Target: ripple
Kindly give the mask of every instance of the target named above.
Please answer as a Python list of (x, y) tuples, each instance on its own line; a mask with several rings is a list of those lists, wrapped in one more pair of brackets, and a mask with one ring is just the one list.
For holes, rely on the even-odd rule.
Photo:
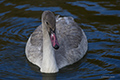
[[(83, 7), (88, 11), (95, 11), (100, 13), (98, 14), (94, 14), (97, 15), (116, 15), (120, 17), (120, 10), (111, 10), (101, 6), (98, 4), (100, 2), (96, 2), (84, 1), (78, 1), (74, 2), (66, 2), (69, 4), (76, 6)], [(104, 2), (103, 3), (104, 5)]]
[[(12, 17), (12, 18), (4, 20), (2, 20), (3, 25), (5, 22), (5, 26), (0, 29), (1, 30), (0, 34), (1, 32), (1, 35), (5, 33), (6, 35), (6, 33), (9, 34), (19, 34), (17, 35), (24, 33), (22, 32), (23, 30), (26, 31), (25, 29), (27, 28), (32, 29), (33, 29), (34, 26), (38, 26), (37, 20), (38, 22), (39, 20), (38, 19), (28, 18), (23, 17), (23, 18), (16, 17)], [(6, 21), (7, 21), (7, 22), (6, 23)], [(8, 23), (10, 24), (7, 24)], [(36, 25), (36, 23), (37, 23), (37, 24)], [(28, 32), (26, 32), (26, 33), (27, 33)], [(25, 35), (26, 34), (24, 34), (24, 35)], [(8, 36), (9, 36), (9, 35), (8, 34)]]
[(15, 6), (15, 4), (11, 3), (5, 3), (5, 6)]
[(0, 0), (0, 3), (4, 2), (6, 0)]
[(20, 5), (14, 7), (20, 9), (26, 8), (30, 6), (29, 4), (23, 4), (25, 5)]
[(0, 16), (4, 16), (6, 14), (11, 12), (12, 11), (8, 11), (6, 12), (0, 13)]
[[(24, 55), (24, 47), (28, 38), (30, 34), (30, 32), (33, 32), (35, 28), (36, 25), (36, 28), (39, 24), (38, 21), (40, 20), (32, 18), (18, 17), (12, 17), (10, 18), (5, 19), (1, 19), (0, 24), (3, 26), (1, 27), (0, 28), (0, 37), (1, 35), (0, 40), (1, 44), (0, 47), (2, 50), (0, 52), (0, 66), (1, 64), (0, 69), (1, 67), (0, 71), (1, 75), (0, 74), (1, 79), (40, 79), (40, 77), (38, 77), (39, 73), (37, 76), (36, 75), (36, 72), (30, 70), (29, 66), (26, 64), (23, 63), (26, 62), (27, 64), (26, 59)], [(27, 74), (28, 72), (32, 74)], [(35, 78), (34, 78), (35, 76), (37, 77)]]
[(32, 11), (39, 11), (50, 10), (54, 12), (57, 11), (61, 11), (61, 8), (59, 7), (32, 7), (34, 6), (31, 7), (25, 10), (27, 11), (31, 10)]

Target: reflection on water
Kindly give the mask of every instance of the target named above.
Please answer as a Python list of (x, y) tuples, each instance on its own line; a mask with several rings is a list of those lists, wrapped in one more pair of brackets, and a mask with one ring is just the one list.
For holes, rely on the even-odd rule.
[(42, 74), (42, 80), (56, 80), (56, 75), (58, 74), (52, 73), (48, 74), (50, 73), (46, 74)]
[[(23, 0), (18, 1), (12, 0), (13, 1), (7, 0), (0, 0), (0, 79), (6, 80), (7, 79), (17, 79), (38, 80), (42, 80), (40, 79), (47, 80), (79, 80), (84, 79), (82, 80), (91, 79), (120, 79), (120, 28), (119, 30), (120, 24), (120, 1), (118, 0), (112, 0), (108, 1), (104, 0), (96, 0), (98, 1), (90, 0), (83, 1), (81, 0), (69, 0), (71, 1), (63, 0), (50, 0), (46, 1), (42, 0), (33, 0), (31, 1), (27, 0), (23, 1)], [(53, 11), (56, 15), (58, 14), (64, 16), (72, 16), (78, 24), (85, 32), (87, 36), (89, 44), (89, 48), (87, 53), (83, 59), (74, 64), (61, 69), (60, 70), (57, 74), (43, 74), (39, 72), (39, 69), (40, 68), (36, 67), (28, 62), (25, 55), (24, 50), (27, 40), (32, 32), (34, 31), (37, 26), (41, 24), (40, 21), (41, 15), (44, 10), (49, 10)], [(35, 67), (30, 66), (32, 65)]]

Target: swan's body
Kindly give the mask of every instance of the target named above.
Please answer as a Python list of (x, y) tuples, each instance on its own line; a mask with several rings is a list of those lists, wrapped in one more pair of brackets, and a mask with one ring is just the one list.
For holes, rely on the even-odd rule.
[[(72, 17), (57, 17), (55, 22), (51, 20), (54, 17), (53, 14), (53, 13), (49, 11), (45, 11), (42, 16), (42, 25), (38, 26), (36, 30), (32, 33), (26, 45), (26, 55), (29, 61), (38, 66), (41, 68), (41, 72), (48, 73), (54, 73), (59, 71), (59, 69), (67, 65), (73, 64), (74, 63), (81, 59), (85, 54), (87, 50), (88, 45), (86, 36), (82, 29), (78, 26), (76, 22), (75, 23)], [(46, 27), (45, 21), (43, 16), (45, 16), (47, 15), (47, 19), (49, 20), (45, 20), (51, 23), (50, 25), (56, 26), (51, 28), (53, 28), (53, 30), (56, 30), (56, 33), (55, 33), (57, 37), (58, 44), (56, 43), (58, 45), (60, 45), (56, 47), (58, 48), (59, 46), (59, 49), (56, 50), (53, 48), (54, 42), (52, 44), (50, 37), (53, 36), (53, 34), (50, 36), (49, 33), (50, 31), (48, 26)], [(50, 17), (48, 17), (52, 15), (53, 16), (52, 18)], [(57, 24), (52, 24), (52, 23), (56, 23)], [(49, 12), (50, 15), (48, 15)]]

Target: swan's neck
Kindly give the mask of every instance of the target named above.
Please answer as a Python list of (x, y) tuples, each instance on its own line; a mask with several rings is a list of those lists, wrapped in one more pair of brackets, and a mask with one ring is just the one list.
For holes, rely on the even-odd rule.
[(58, 68), (56, 62), (54, 51), (53, 47), (52, 46), (50, 38), (48, 33), (46, 27), (45, 28), (43, 24), (42, 26), (43, 36), (43, 58), (42, 63), (41, 72), (48, 73), (53, 73), (58, 72)]

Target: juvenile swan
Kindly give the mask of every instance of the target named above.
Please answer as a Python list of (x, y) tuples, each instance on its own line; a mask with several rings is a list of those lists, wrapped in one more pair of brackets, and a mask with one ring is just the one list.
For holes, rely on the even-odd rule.
[(55, 73), (59, 71), (59, 69), (66, 66), (74, 63), (81, 59), (85, 54), (87, 50), (88, 44), (86, 36), (84, 32), (77, 24), (72, 17), (58, 17), (60, 16), (55, 17), (53, 13), (50, 11), (44, 11), (42, 15), (42, 24), (36, 28), (36, 29), (30, 36), (27, 42), (25, 52), (26, 52), (26, 56), (29, 61), (38, 66), (42, 69), (39, 70), (44, 73)]

